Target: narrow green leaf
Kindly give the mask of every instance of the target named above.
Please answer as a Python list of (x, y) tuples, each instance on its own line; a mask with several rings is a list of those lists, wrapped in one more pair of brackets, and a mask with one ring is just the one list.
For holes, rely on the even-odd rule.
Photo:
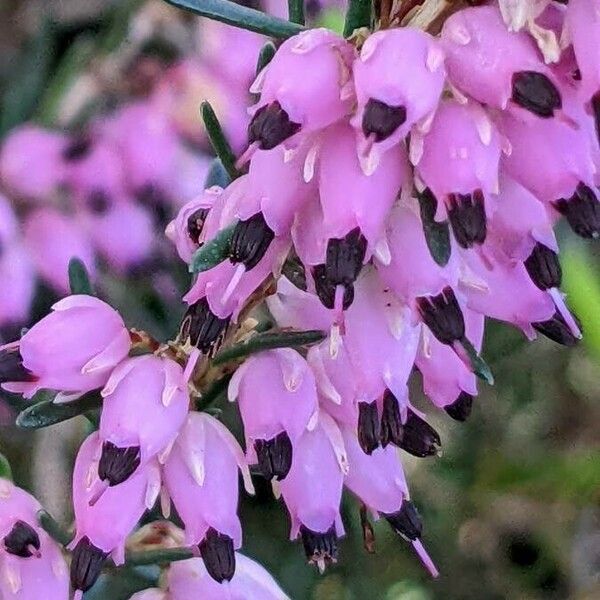
[(419, 202), (421, 219), (428, 248), (432, 257), (437, 264), (443, 267), (448, 263), (451, 255), (451, 247), (449, 226), (446, 221), (440, 222), (435, 221), (435, 215), (437, 202), (435, 198), (429, 190), (426, 190), (422, 193), (418, 193), (417, 196)]
[(138, 551), (130, 551), (126, 553), (126, 565), (133, 566), (151, 565), (156, 564), (168, 563), (190, 559), (194, 557), (194, 554), (190, 548), (168, 548), (152, 550)]
[(193, 256), (189, 266), (190, 273), (200, 273), (210, 269), (224, 261), (228, 256), (230, 242), (237, 223), (236, 222), (219, 232), (217, 236), (199, 248)]
[(50, 536), (53, 539), (60, 544), (64, 546), (68, 545), (73, 538), (73, 534), (65, 529), (46, 511), (42, 509), (38, 511), (37, 518), (40, 525)]
[(12, 481), (13, 477), (12, 476), (12, 472), (10, 464), (4, 455), (0, 452), (0, 478), (8, 479), (8, 480)]
[(296, 23), (300, 25), (304, 25), (305, 23), (304, 4), (304, 0), (288, 0), (288, 7), (289, 21)]
[(164, 0), (168, 3), (176, 7), (190, 12), (235, 26), (269, 36), (285, 39), (302, 31), (303, 27), (297, 24), (271, 16), (260, 11), (243, 6), (227, 0)]
[(219, 158), (215, 158), (211, 164), (204, 185), (205, 189), (209, 188), (216, 185), (225, 188), (231, 183), (231, 179), (224, 167), (222, 162)]
[(94, 292), (86, 266), (79, 258), (74, 257), (69, 261), (68, 270), (70, 289), (72, 294), (79, 294), (94, 295)]
[(221, 160), (222, 164), (229, 176), (232, 180), (237, 178), (241, 175), (235, 165), (236, 161), (236, 157), (225, 135), (217, 117), (212, 107), (208, 101), (204, 101), (201, 105), (201, 114), (207, 133), (217, 157)]
[(86, 413), (93, 410), (100, 408), (102, 404), (102, 399), (98, 391), (94, 391), (86, 394), (75, 400), (61, 404), (56, 404), (51, 400), (46, 400), (37, 403), (22, 411), (17, 417), (16, 422), (17, 426), (26, 429), (38, 429), (53, 425)]
[(469, 340), (465, 337), (460, 342), (466, 353), (470, 361), (473, 372), (476, 376), (485, 381), (490, 385), (494, 385), (494, 377), (488, 365), (478, 353)]
[(270, 40), (262, 47), (258, 57), (257, 64), (256, 72), (257, 74), (261, 72), (263, 68), (269, 64), (273, 58), (276, 52), (276, 47)]
[(303, 346), (315, 344), (325, 339), (327, 335), (324, 331), (314, 330), (306, 331), (291, 331), (269, 332), (256, 335), (244, 342), (234, 345), (219, 352), (213, 360), (213, 364), (218, 365), (259, 352), (272, 349)]
[(349, 0), (349, 5), (347, 10), (344, 28), (344, 37), (349, 38), (355, 30), (364, 27), (370, 28), (372, 16), (372, 0)]

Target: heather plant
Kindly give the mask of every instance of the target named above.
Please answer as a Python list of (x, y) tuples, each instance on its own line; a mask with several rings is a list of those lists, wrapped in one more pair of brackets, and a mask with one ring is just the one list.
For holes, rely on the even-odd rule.
[[(40, 584), (56, 600), (68, 597), (65, 560), (70, 563), (71, 592), (79, 599), (110, 565), (159, 563), (162, 572), (157, 585), (134, 594), (135, 599), (231, 598), (252, 600), (287, 597), (270, 575), (244, 554), (244, 523), (238, 512), (241, 473), (247, 495), (261, 478), (289, 514), (290, 540), (299, 540), (307, 561), (322, 572), (344, 558), (338, 550), (344, 533), (343, 491), (360, 513), (366, 551), (375, 550), (375, 521), (380, 519), (414, 551), (432, 578), (439, 575), (436, 559), (426, 549), (427, 527), (410, 492), (405, 459), (438, 456), (443, 439), (413, 398), (409, 379), (417, 370), (432, 409), (460, 423), (470, 416), (480, 385), (493, 386), (494, 377), (482, 354), (485, 323), (496, 319), (519, 330), (529, 341), (540, 335), (564, 346), (575, 346), (583, 331), (564, 295), (555, 224), (563, 218), (577, 236), (596, 240), (600, 235), (600, 61), (594, 41), (600, 33), (599, 0), (490, 2), (480, 6), (434, 0), (421, 3), (349, 0), (343, 34), (305, 24), (304, 1), (289, 0), (289, 20), (225, 0), (168, 0), (171, 4), (216, 21), (275, 38), (261, 51), (245, 130), (233, 119), (221, 123), (208, 100), (198, 96), (204, 128), (201, 133), (185, 118), (176, 123), (188, 138), (207, 136), (216, 154), (203, 190), (183, 204), (164, 232), (191, 275), (179, 329), (160, 339), (94, 295), (93, 265), (60, 216), (43, 208), (29, 216), (29, 235), (49, 253), (61, 253), (69, 268), (47, 274), (72, 292), (20, 337), (0, 347), (0, 386), (32, 402), (16, 419), (22, 427), (47, 425), (84, 413), (91, 429), (77, 453), (73, 474), (74, 533), (62, 531), (30, 496), (3, 478), (0, 490), (0, 589), (10, 598), (30, 598)], [(12, 191), (24, 196), (42, 196), (65, 184), (88, 209), (110, 199), (113, 211), (131, 210), (115, 171), (126, 170), (129, 189), (151, 212), (176, 178), (181, 139), (170, 121), (182, 96), (173, 92), (180, 78), (195, 77), (183, 62), (146, 103), (132, 103), (104, 122), (92, 151), (86, 138), (69, 139), (57, 132), (22, 129), (4, 145), (2, 165)], [(28, 180), (13, 155), (43, 152), (44, 169)], [(225, 395), (242, 421), (239, 441), (221, 419)], [(142, 520), (159, 523), (164, 534), (152, 550), (132, 551), (132, 539), (151, 545), (154, 533)], [(40, 242), (47, 230), (65, 232), (55, 246)], [(0, 240), (15, 235), (9, 210)], [(128, 262), (116, 249), (113, 260)]]

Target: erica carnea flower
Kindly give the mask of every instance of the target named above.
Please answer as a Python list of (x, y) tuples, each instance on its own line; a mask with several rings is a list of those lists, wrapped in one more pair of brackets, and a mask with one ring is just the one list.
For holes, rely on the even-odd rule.
[(33, 497), (6, 479), (0, 478), (0, 593), (2, 598), (20, 600), (35, 600), (43, 597), (55, 600), (68, 600), (69, 594), (68, 569), (59, 547), (38, 524), (37, 514), (41, 507)]
[(179, 515), (184, 523), (186, 542), (191, 545), (197, 545), (209, 575), (219, 583), (233, 579), (236, 567), (235, 550), (241, 547), (242, 529), (237, 513), (238, 499), (238, 469), (242, 471), (248, 490), (252, 489), (248, 471), (243, 452), (230, 432), (218, 421), (209, 415), (191, 412), (163, 468), (166, 489)]
[(120, 315), (104, 302), (91, 296), (76, 295), (67, 297), (52, 306), (52, 312), (27, 331), (17, 343), (4, 346), (0, 353), (3, 368), (0, 380), (4, 389), (21, 394), (30, 399), (40, 388), (63, 392), (63, 399), (102, 387), (108, 380), (112, 370), (129, 353), (130, 343), (129, 334)]

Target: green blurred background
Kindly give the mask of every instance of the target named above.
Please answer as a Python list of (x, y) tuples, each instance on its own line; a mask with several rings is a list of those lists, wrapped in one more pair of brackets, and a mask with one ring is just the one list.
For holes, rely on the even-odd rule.
[[(341, 544), (341, 563), (320, 577), (305, 564), (300, 544), (289, 544), (287, 513), (259, 480), (257, 497), (243, 499), (244, 552), (264, 563), (294, 600), (563, 599), (600, 599), (600, 268), (598, 243), (586, 246), (561, 229), (560, 234), (565, 292), (584, 326), (585, 342), (571, 351), (544, 339), (526, 345), (521, 334), (508, 327), (489, 323), (483, 354), (495, 373), (495, 388), (483, 387), (469, 422), (461, 425), (429, 410), (420, 395), (417, 375), (413, 387), (413, 398), (426, 410), (443, 437), (443, 456), (425, 461), (406, 456), (405, 466), (414, 498), (425, 521), (424, 541), (441, 572), (439, 580), (429, 580), (406, 544), (392, 534), (384, 523), (376, 524), (376, 554), (365, 553), (357, 504), (348, 496), (342, 506), (348, 534)], [(118, 50), (127, 29), (127, 20), (138, 8), (139, 2), (111, 2), (100, 0), (1, 0), (0, 5), (0, 79), (2, 101), (1, 132), (32, 116), (50, 125), (64, 85), (90, 54)], [(69, 493), (70, 468), (77, 445), (85, 434), (85, 420), (79, 419), (29, 434), (7, 425), (0, 428), (0, 450), (10, 458), (16, 482), (33, 491), (55, 516), (65, 523), (70, 522)], [(117, 279), (110, 288), (110, 299), (125, 315), (127, 323), (143, 324), (161, 338), (176, 328), (182, 309), (162, 303), (143, 283), (127, 294)], [(86, 598), (119, 600), (155, 581), (157, 568), (141, 568), (108, 573)], [(224, 420), (239, 430), (234, 412), (222, 402)], [(42, 313), (50, 302), (42, 293), (39, 303)], [(327, 15), (327, 24), (340, 23), (335, 14)]]

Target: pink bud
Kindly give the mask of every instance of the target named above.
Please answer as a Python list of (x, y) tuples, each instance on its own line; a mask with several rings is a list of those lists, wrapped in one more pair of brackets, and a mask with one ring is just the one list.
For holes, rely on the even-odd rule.
[(275, 477), (282, 479), (286, 476), (291, 464), (294, 445), (306, 429), (311, 427), (310, 422), (317, 416), (318, 406), (317, 392), (314, 377), (304, 358), (294, 350), (288, 348), (262, 352), (247, 359), (234, 375), (229, 385), (229, 397), (231, 401), (237, 399), (244, 426), (249, 462), (257, 462), (264, 476), (269, 480)]
[(235, 553), (236, 571), (231, 581), (219, 584), (209, 575), (201, 559), (192, 559), (171, 564), (168, 575), (168, 600), (188, 600), (192, 598), (200, 598), (207, 600), (289, 600), (288, 596), (284, 593), (270, 574), (258, 563), (239, 553)]
[(143, 355), (125, 360), (113, 370), (102, 392), (104, 400), (100, 424), (100, 435), (102, 440), (110, 442), (120, 448), (139, 447), (142, 464), (166, 449), (172, 443), (183, 424), (189, 409), (189, 399), (187, 382), (182, 368), (173, 360), (150, 355)]
[(248, 471), (243, 452), (230, 432), (218, 421), (205, 413), (191, 412), (163, 468), (166, 488), (185, 526), (186, 544), (199, 544), (201, 555), (211, 576), (218, 581), (231, 580), (235, 569), (234, 548), (240, 548), (242, 532), (237, 512), (238, 500), (238, 469), (242, 470), (248, 491), (252, 489)]
[(25, 243), (30, 253), (38, 272), (42, 278), (60, 293), (68, 293), (69, 289), (68, 270), (69, 261), (75, 257), (83, 261), (92, 277), (95, 275), (95, 262), (93, 250), (90, 241), (77, 221), (50, 208), (43, 208), (29, 214), (24, 224), (24, 233)]
[(380, 144), (382, 152), (395, 145), (406, 136), (414, 125), (432, 115), (440, 98), (445, 79), (444, 54), (436, 39), (420, 30), (407, 27), (379, 31), (368, 37), (362, 47), (359, 59), (355, 61), (353, 71), (358, 107), (353, 123), (366, 139), (362, 144), (365, 150), (374, 143)]
[(69, 599), (69, 587), (67, 567), (59, 547), (38, 524), (37, 513), (42, 508), (36, 500), (26, 492), (5, 479), (0, 479), (0, 597), (17, 600), (38, 600), (42, 598), (65, 600)]
[(54, 193), (65, 178), (65, 171), (62, 154), (67, 145), (67, 140), (64, 135), (49, 131), (32, 125), (26, 124), (12, 131), (4, 142), (0, 156), (0, 177), (4, 185), (16, 195), (35, 200), (46, 200)]
[(3, 388), (30, 398), (40, 389), (59, 390), (65, 396), (86, 392), (103, 386), (118, 363), (126, 357), (130, 347), (129, 334), (120, 315), (107, 304), (96, 298), (84, 295), (68, 296), (52, 306), (52, 312), (27, 331), (18, 344), (22, 365), (29, 376), (25, 381), (4, 383)]
[(291, 540), (301, 534), (308, 560), (323, 570), (327, 564), (337, 561), (337, 538), (345, 533), (339, 511), (342, 491), (344, 473), (347, 469), (347, 461), (341, 433), (334, 421), (325, 413), (320, 413), (318, 425), (311, 431), (305, 431), (296, 444), (290, 472), (287, 477), (280, 482), (280, 489), (291, 518)]

